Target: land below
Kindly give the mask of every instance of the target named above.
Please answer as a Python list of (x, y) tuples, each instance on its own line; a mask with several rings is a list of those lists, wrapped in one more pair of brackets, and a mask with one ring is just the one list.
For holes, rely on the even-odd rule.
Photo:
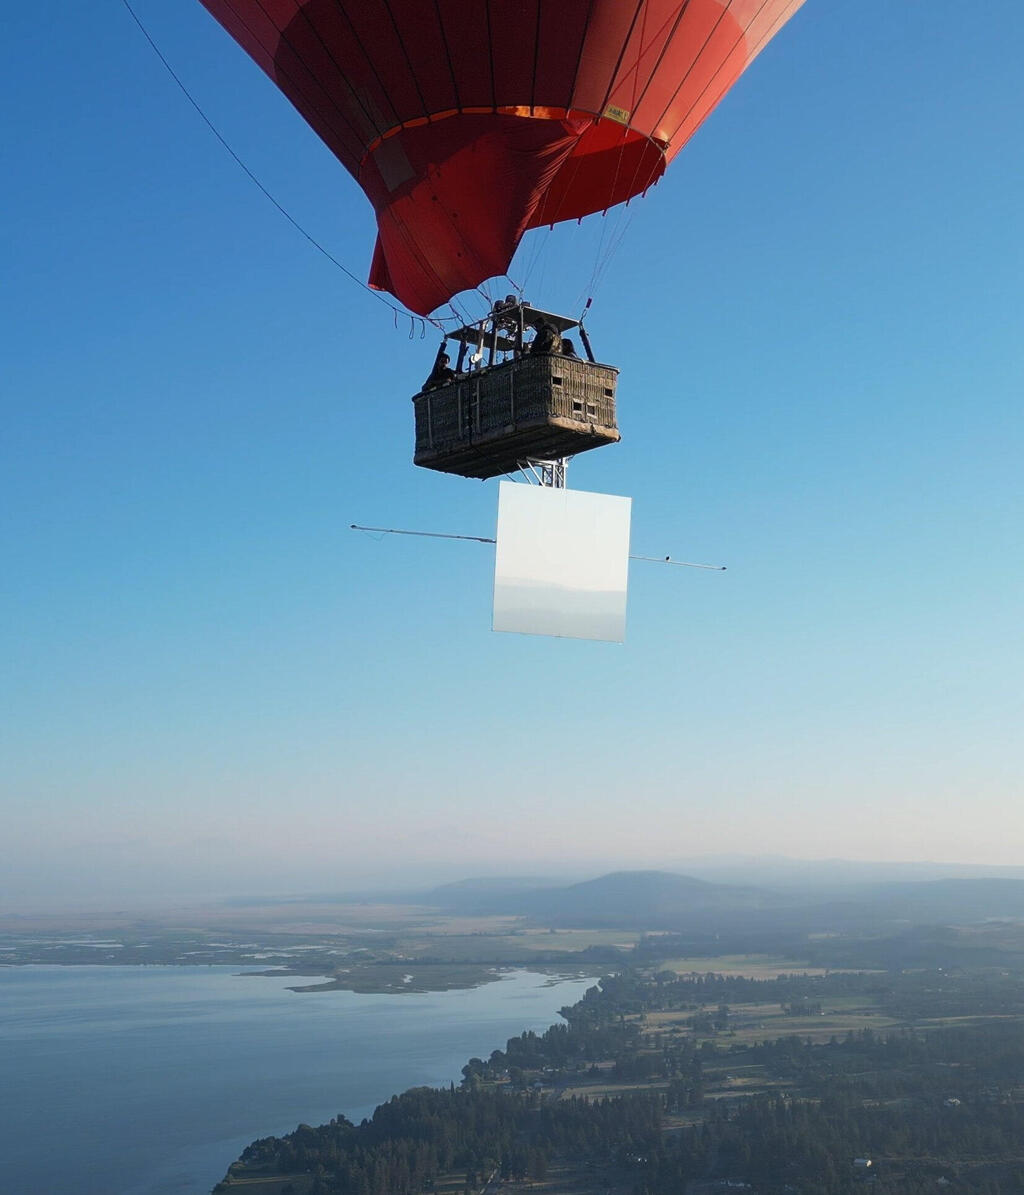
[(629, 967), (601, 981), (544, 1034), (522, 1033), (484, 1058), (468, 1059), (459, 1088), (417, 1088), (395, 1097), (358, 1126), (343, 1119), (250, 1144), (216, 1189), (223, 1195), (241, 1188), (256, 1195), (518, 1195), (722, 1195), (733, 1190), (765, 1195), (840, 1195), (865, 1188), (893, 1194), (948, 1190), (994, 1195), (1024, 1190), (1024, 974), (998, 969), (773, 973), (777, 959), (731, 959), (730, 973)]
[(729, 1191), (831, 1195), (871, 1188), (879, 1192), (963, 1191), (983, 1195), (1024, 1192), (1024, 883), (1014, 877), (966, 877), (815, 889), (722, 884), (669, 873), (624, 872), (573, 885), (518, 881), (467, 881), (401, 900), (330, 899), (248, 902), (141, 917), (125, 914), (80, 919), (0, 918), (0, 964), (223, 965), (294, 978), (306, 1000), (327, 989), (403, 994), (485, 984), (511, 968), (606, 977), (545, 1034), (525, 1033), (466, 1063), (458, 1089), (415, 1089), (395, 1097), (359, 1126), (343, 1120), (252, 1143), (226, 1175), (220, 1189), (246, 1188), (258, 1195), (511, 1195), (528, 1189), (546, 1195), (706, 1195)]

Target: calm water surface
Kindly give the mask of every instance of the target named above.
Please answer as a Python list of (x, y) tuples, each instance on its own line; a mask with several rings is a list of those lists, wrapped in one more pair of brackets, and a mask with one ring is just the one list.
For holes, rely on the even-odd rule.
[(357, 1122), (390, 1095), (414, 1085), (456, 1082), (468, 1057), (486, 1055), (525, 1028), (540, 1030), (557, 1020), (557, 1009), (578, 999), (594, 979), (551, 982), (546, 976), (519, 971), (478, 989), (429, 994), (359, 995), (347, 992), (296, 994), (286, 990), (295, 977), (258, 977), (216, 967), (48, 967), (0, 968), (0, 1192), (22, 1195), (205, 1195), (252, 1138), (291, 1131), (300, 1122), (319, 1124), (340, 1112)]

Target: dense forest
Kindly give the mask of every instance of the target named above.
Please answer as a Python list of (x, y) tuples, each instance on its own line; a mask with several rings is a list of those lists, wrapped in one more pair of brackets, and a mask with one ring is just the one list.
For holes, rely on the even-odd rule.
[[(473, 1192), (526, 1182), (557, 1192), (556, 1172), (572, 1189), (658, 1195), (742, 1190), (772, 1194), (837, 1195), (869, 1188), (880, 1193), (956, 1190), (987, 1195), (1024, 1191), (1024, 981), (1007, 973), (845, 973), (765, 979), (632, 971), (604, 979), (544, 1034), (522, 1033), (484, 1059), (469, 1059), (459, 1088), (416, 1089), (395, 1097), (358, 1126), (340, 1117), (326, 1125), (252, 1143), (217, 1190), (260, 1175), (281, 1175), (285, 1195), (412, 1195), (444, 1189)], [(883, 1010), (892, 1027), (883, 1033), (866, 1028), (828, 1034), (739, 1035), (734, 1028), (742, 1011), (774, 1009), (777, 1017), (827, 1020), (832, 1005)]]
[[(661, 1127), (659, 1101), (653, 1097), (617, 1100), (542, 1102), (532, 1097), (473, 1086), (459, 1090), (413, 1089), (378, 1107), (371, 1119), (356, 1127), (341, 1117), (316, 1129), (304, 1125), (286, 1138), (255, 1141), (242, 1155), (242, 1164), (259, 1168), (269, 1165), (281, 1173), (314, 1171), (311, 1192), (344, 1195), (408, 1195), (430, 1188), (438, 1177), (455, 1169), (465, 1173), (465, 1189), (474, 1190), (496, 1173), (506, 1179), (544, 1178), (554, 1151), (607, 1160), (656, 1147)], [(222, 1183), (216, 1190), (230, 1189), (230, 1183)]]

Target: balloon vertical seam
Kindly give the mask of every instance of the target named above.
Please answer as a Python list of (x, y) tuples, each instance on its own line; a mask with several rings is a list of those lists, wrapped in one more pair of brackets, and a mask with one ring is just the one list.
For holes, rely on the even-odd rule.
[(451, 49), (442, 17), (440, 6), (440, 0), (434, 0), (434, 4), (438, 27), (445, 50), (445, 54), (454, 94), (457, 111), (462, 112), (462, 101), (455, 70), (454, 64), (451, 53)]
[[(301, 14), (305, 22), (336, 69), (338, 77), (344, 84), (353, 101), (358, 105), (366, 120), (368, 127), (378, 128), (378, 124), (348, 79), (320, 31), (311, 19), (305, 6), (300, 5), (297, 11)], [(281, 30), (281, 37), (287, 44), (291, 45), (285, 35), (285, 30)], [(298, 51), (292, 47), (296, 57), (300, 57)], [(307, 70), (311, 68), (300, 58)], [(365, 140), (365, 136), (360, 136), (360, 144)]]
[(577, 93), (578, 81), (589, 36), (594, 7), (596, 0), (589, 0), (587, 15), (585, 19), (575, 69), (572, 77), (570, 91), (567, 97), (566, 107), (569, 111), (574, 107)]
[(355, 26), (344, 5), (339, 0), (335, 0), (335, 7), (347, 24), (354, 40), (377, 84), (381, 96), (391, 109), (396, 123), (401, 120), (397, 110), (381, 77)]
[(410, 74), (411, 79), (419, 100), (424, 118), (429, 118), (429, 108), (421, 88), (408, 51), (391, 7), (390, 0), (382, 0), (390, 20)]

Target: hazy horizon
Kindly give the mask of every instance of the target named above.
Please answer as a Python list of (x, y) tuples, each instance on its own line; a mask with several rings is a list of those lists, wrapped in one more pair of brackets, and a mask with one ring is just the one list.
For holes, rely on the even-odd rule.
[[(265, 903), (348, 899), (400, 901), (403, 896), (420, 896), (433, 888), (462, 881), (527, 879), (554, 886), (573, 884), (616, 872), (653, 871), (688, 875), (718, 883), (787, 888), (837, 888), (895, 881), (926, 881), (950, 878), (1024, 878), (1024, 866), (957, 861), (826, 858), (795, 858), (783, 856), (710, 855), (693, 858), (644, 861), (603, 859), (551, 862), (547, 870), (538, 871), (533, 860), (512, 861), (499, 870), (475, 872), (456, 860), (409, 868), (394, 862), (390, 868), (296, 873), (277, 872), (260, 879), (243, 870), (221, 877), (219, 886), (207, 871), (190, 882), (184, 872), (165, 874), (162, 885), (150, 872), (145, 883), (124, 871), (117, 881), (102, 883), (86, 868), (79, 875), (80, 886), (46, 891), (24, 878), (18, 896), (0, 892), (0, 919), (19, 916), (162, 912), (240, 902)], [(63, 882), (75, 879), (65, 872)]]

